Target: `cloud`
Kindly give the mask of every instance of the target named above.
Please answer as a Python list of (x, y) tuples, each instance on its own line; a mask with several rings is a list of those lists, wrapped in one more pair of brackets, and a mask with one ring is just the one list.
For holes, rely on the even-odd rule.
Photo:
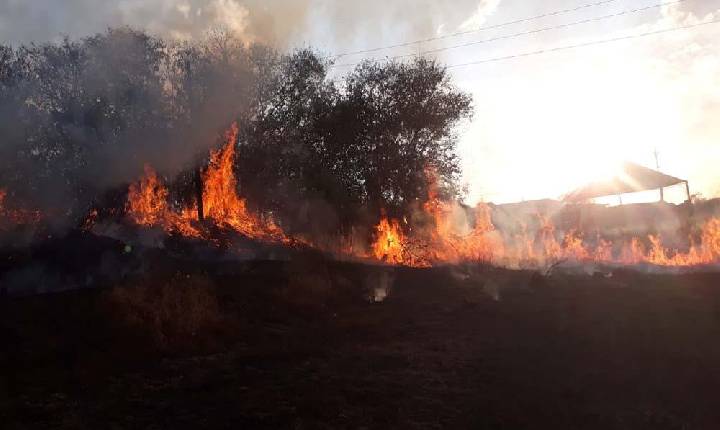
[(481, 0), (478, 5), (475, 13), (460, 25), (460, 30), (470, 30), (479, 28), (487, 21), (488, 17), (496, 11), (500, 3), (500, 0)]
[[(372, 48), (490, 25), (577, 6), (577, 1), (559, 0), (551, 5), (544, 2), (504, 2), (500, 0), (459, 0), (448, 2), (425, 0), (164, 0), (0, 0), (0, 41), (16, 43), (55, 40), (62, 34), (79, 37), (103, 31), (109, 26), (129, 25), (158, 34), (184, 39), (199, 37), (210, 29), (221, 26), (241, 35), (247, 41), (260, 41), (273, 44), (283, 49), (310, 44), (331, 53)], [(720, 100), (720, 24), (712, 24), (690, 30), (668, 33), (596, 48), (576, 50), (508, 62), (454, 72), (465, 89), (474, 93), (480, 112), (485, 107), (490, 111), (509, 103), (508, 115), (545, 96), (539, 82), (562, 89), (570, 82), (587, 82), (590, 86), (609, 82), (610, 74), (623, 84), (629, 76), (644, 87), (645, 94), (662, 101), (680, 116), (674, 120), (658, 121), (649, 136), (654, 136), (671, 122), (677, 131), (677, 143), (667, 149), (665, 159), (677, 160), (680, 175), (687, 174), (705, 193), (716, 193), (719, 185), (712, 170), (718, 152), (712, 149), (720, 137), (716, 119)], [(453, 63), (523, 52), (530, 50), (711, 21), (720, 18), (720, 8), (716, 2), (705, 0), (687, 0), (643, 13), (587, 25), (442, 53), (440, 59)], [(519, 117), (504, 123), (504, 117), (491, 122), (479, 114), (472, 128), (483, 136), (482, 147), (491, 149), (494, 159), (503, 161), (488, 167), (488, 174), (478, 186), (492, 193), (503, 193), (503, 185), (492, 180), (517, 167), (517, 156), (503, 139), (514, 134)], [(618, 3), (584, 9), (576, 13), (548, 18), (497, 30), (486, 35), (471, 35), (459, 40), (467, 41), (602, 15), (632, 8)], [(373, 57), (404, 54), (457, 43), (456, 38), (374, 53)], [(462, 155), (486, 166), (484, 153), (469, 149)], [(619, 95), (619, 107), (637, 102), (638, 93)], [(554, 109), (550, 106), (538, 110), (535, 115), (552, 123)], [(507, 94), (521, 84), (527, 90), (509, 101)], [(539, 77), (553, 74), (557, 76), (541, 82)], [(355, 62), (363, 56), (355, 56), (343, 61)], [(574, 75), (572, 70), (582, 71), (583, 75)], [(559, 106), (562, 96), (553, 99)], [(627, 84), (629, 91), (636, 91), (634, 86)]]
[(458, 0), (451, 4), (429, 0), (368, 0), (361, 2), (338, 0), (65, 0), (0, 0), (0, 40), (14, 44), (55, 40), (64, 35), (76, 38), (104, 31), (108, 27), (127, 25), (157, 34), (184, 39), (200, 37), (209, 30), (220, 26), (239, 34), (249, 41), (261, 41), (274, 44), (282, 48), (320, 40), (334, 42), (381, 42), (383, 38), (393, 35), (409, 39), (430, 36), (442, 25), (447, 31), (454, 31), (464, 23), (479, 22), (493, 12), (501, 0)]
[(199, 37), (209, 30), (218, 27), (223, 27), (240, 35), (249, 41), (261, 40), (281, 45), (287, 42), (295, 31), (302, 26), (310, 0), (279, 0), (271, 2), (260, 0), (65, 0), (61, 3), (54, 0), (0, 0), (0, 40), (14, 44), (55, 40), (64, 35), (76, 38), (104, 31), (107, 27), (130, 26), (146, 30), (156, 34), (186, 39)]

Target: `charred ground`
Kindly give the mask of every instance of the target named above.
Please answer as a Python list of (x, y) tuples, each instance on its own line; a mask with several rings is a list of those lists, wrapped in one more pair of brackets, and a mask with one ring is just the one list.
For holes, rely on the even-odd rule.
[[(226, 261), (216, 258), (191, 260), (173, 248), (126, 250), (121, 242), (84, 235), (45, 244), (25, 255), (5, 254), (4, 270), (25, 262), (62, 258), (58, 248), (68, 248), (68, 261), (79, 261), (79, 255), (116, 255), (115, 268), (128, 268), (123, 275), (93, 278), (104, 287), (51, 294), (2, 298), (2, 415), (6, 428), (65, 428), (92, 427), (135, 428), (550, 428), (714, 428), (720, 420), (714, 398), (720, 379), (717, 337), (720, 324), (720, 273), (656, 275), (618, 269), (612, 277), (502, 270), (483, 266), (441, 267), (429, 269), (396, 268), (332, 261), (317, 253), (300, 250), (279, 260)], [(81, 279), (89, 268), (58, 263), (58, 272)], [(376, 304), (374, 289), (385, 277), (392, 285), (386, 300)], [(140, 261), (150, 270), (131, 270)]]

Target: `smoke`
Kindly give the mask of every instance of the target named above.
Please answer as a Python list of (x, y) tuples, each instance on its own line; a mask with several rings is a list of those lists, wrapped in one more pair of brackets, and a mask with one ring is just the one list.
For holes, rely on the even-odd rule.
[(0, 5), (0, 40), (16, 43), (41, 42), (58, 39), (61, 34), (76, 38), (104, 31), (107, 27), (129, 26), (146, 30), (154, 34), (182, 39), (198, 38), (211, 29), (221, 26), (230, 30), (250, 42), (259, 40), (283, 42), (297, 26), (290, 22), (302, 22), (307, 1), (279, 1), (270, 3), (259, 0), (79, 0), (69, 0), (59, 3), (53, 0), (41, 0), (30, 2), (19, 0), (1, 0)]
[(405, 38), (415, 38), (482, 24), (497, 8), (499, 0), (461, 0), (450, 3), (430, 0), (403, 0), (390, 2), (378, 0), (355, 2), (334, 0), (66, 0), (60, 3), (54, 0), (0, 0), (0, 40), (14, 44), (58, 40), (61, 34), (76, 38), (104, 31), (108, 27), (129, 26), (149, 31), (150, 33), (184, 40), (197, 39), (209, 30), (220, 27), (226, 28), (249, 42), (262, 42), (282, 49), (307, 43), (325, 42), (326, 48), (333, 49), (360, 43), (382, 43), (386, 37), (395, 35)]
[(247, 48), (243, 40), (220, 31), (192, 44), (182, 44), (149, 37), (145, 33), (124, 28), (110, 31), (77, 41), (59, 42), (13, 52), (7, 49), (0, 51), (0, 133), (0, 157), (7, 162), (0, 166), (0, 188), (7, 188), (9, 202), (20, 202), (24, 208), (38, 209), (46, 215), (44, 221), (62, 229), (86, 213), (94, 198), (137, 179), (142, 174), (144, 164), (149, 163), (162, 173), (172, 177), (204, 159), (232, 121), (246, 114), (255, 97), (259, 69), (276, 58), (273, 52), (260, 47)]
[[(16, 44), (33, 42), (58, 41), (64, 34), (76, 39), (104, 31), (109, 27), (128, 25), (176, 41), (200, 40), (213, 29), (224, 28), (245, 44), (256, 42), (275, 46), (282, 50), (307, 44), (314, 45), (329, 52), (343, 52), (422, 38), (480, 26), (488, 22), (497, 23), (572, 6), (578, 3), (563, 0), (551, 6), (515, 5), (497, 0), (460, 0), (453, 2), (439, 2), (432, 0), (411, 0), (354, 2), (337, 0), (68, 0), (61, 2), (53, 0), (0, 0), (0, 41)], [(87, 182), (108, 186), (134, 179), (141, 173), (143, 162), (150, 162), (162, 173), (171, 175), (213, 144), (217, 134), (241, 109), (236, 106), (246, 100), (235, 91), (215, 91), (212, 102), (193, 114), (198, 118), (190, 128), (166, 130), (141, 128), (114, 138), (123, 144), (94, 146), (86, 172)], [(671, 58), (657, 70), (667, 70), (668, 78), (687, 83), (677, 86), (692, 88), (682, 111), (697, 118), (687, 143), (678, 146), (678, 150), (694, 145), (698, 151), (711, 155), (692, 161), (694, 169), (686, 167), (691, 184), (702, 184), (702, 192), (712, 196), (720, 185), (716, 180), (706, 185), (717, 161), (715, 118), (718, 104), (707, 94), (717, 94), (718, 78), (717, 34), (707, 28), (697, 36), (688, 32), (686, 48), (670, 52), (660, 43), (655, 53), (658, 58)], [(700, 0), (688, 0), (661, 9), (660, 17), (643, 14), (644, 25), (655, 25), (659, 28), (707, 20), (718, 15), (717, 3)], [(107, 76), (109, 82), (126, 73), (121, 49), (135, 49), (124, 42), (116, 40), (107, 54), (109, 66), (96, 72), (94, 76)], [(12, 136), (18, 132), (12, 115), (8, 115), (2, 99), (0, 103), (0, 133), (4, 138), (0, 152), (17, 140)], [(68, 194), (61, 191), (67, 184), (47, 178), (42, 195), (54, 201), (45, 205), (52, 208)], [(63, 131), (75, 141), (94, 142), (103, 139), (81, 127), (67, 125)], [(487, 103), (495, 108), (496, 101), (517, 104), (507, 93), (509, 88), (487, 81), (503, 89), (495, 96), (483, 94)], [(217, 88), (223, 88), (228, 76), (212, 76)], [(99, 94), (111, 92), (112, 88), (93, 82)], [(399, 54), (405, 50), (381, 51), (372, 55)], [(149, 92), (143, 102), (152, 107), (152, 98)], [(497, 184), (498, 171), (487, 169)], [(54, 118), (37, 118), (36, 123), (51, 122)], [(510, 171), (506, 163), (497, 163), (499, 169)], [(493, 120), (485, 120), (482, 127), (492, 127)], [(666, 159), (680, 159), (668, 150)], [(589, 9), (587, 13), (600, 14), (597, 9)], [(518, 163), (514, 156), (507, 163)], [(686, 74), (689, 64), (693, 64), (692, 70)]]

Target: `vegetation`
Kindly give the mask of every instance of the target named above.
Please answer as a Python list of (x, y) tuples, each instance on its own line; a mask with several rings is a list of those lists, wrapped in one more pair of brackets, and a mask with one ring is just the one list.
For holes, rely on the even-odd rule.
[(55, 210), (52, 220), (78, 223), (96, 201), (140, 176), (145, 163), (150, 163), (168, 178), (176, 179), (172, 192), (176, 200), (193, 198), (193, 175), (206, 161), (208, 149), (234, 120), (240, 127), (238, 164), (241, 192), (255, 207), (275, 211), (284, 223), (302, 229), (322, 211), (328, 229), (339, 229), (362, 221), (364, 213), (376, 217), (382, 208), (402, 215), (426, 196), (424, 170), (429, 166), (438, 172), (445, 193), (454, 197), (459, 193), (455, 127), (471, 114), (471, 98), (454, 88), (444, 67), (425, 58), (406, 63), (363, 63), (343, 77), (334, 76), (331, 64), (311, 49), (282, 55), (265, 46), (247, 46), (220, 30), (197, 42), (176, 44), (126, 27), (78, 40), (17, 47), (0, 46), (0, 158), (0, 183), (10, 194), (8, 199), (45, 210)]

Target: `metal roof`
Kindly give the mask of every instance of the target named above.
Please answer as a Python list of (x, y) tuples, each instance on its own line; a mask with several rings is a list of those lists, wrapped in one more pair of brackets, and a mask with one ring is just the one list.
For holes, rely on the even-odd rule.
[(564, 197), (565, 202), (580, 202), (594, 198), (627, 193), (631, 193), (662, 188), (686, 182), (685, 180), (674, 177), (632, 162), (624, 162), (619, 173), (609, 180), (590, 183), (573, 191)]

